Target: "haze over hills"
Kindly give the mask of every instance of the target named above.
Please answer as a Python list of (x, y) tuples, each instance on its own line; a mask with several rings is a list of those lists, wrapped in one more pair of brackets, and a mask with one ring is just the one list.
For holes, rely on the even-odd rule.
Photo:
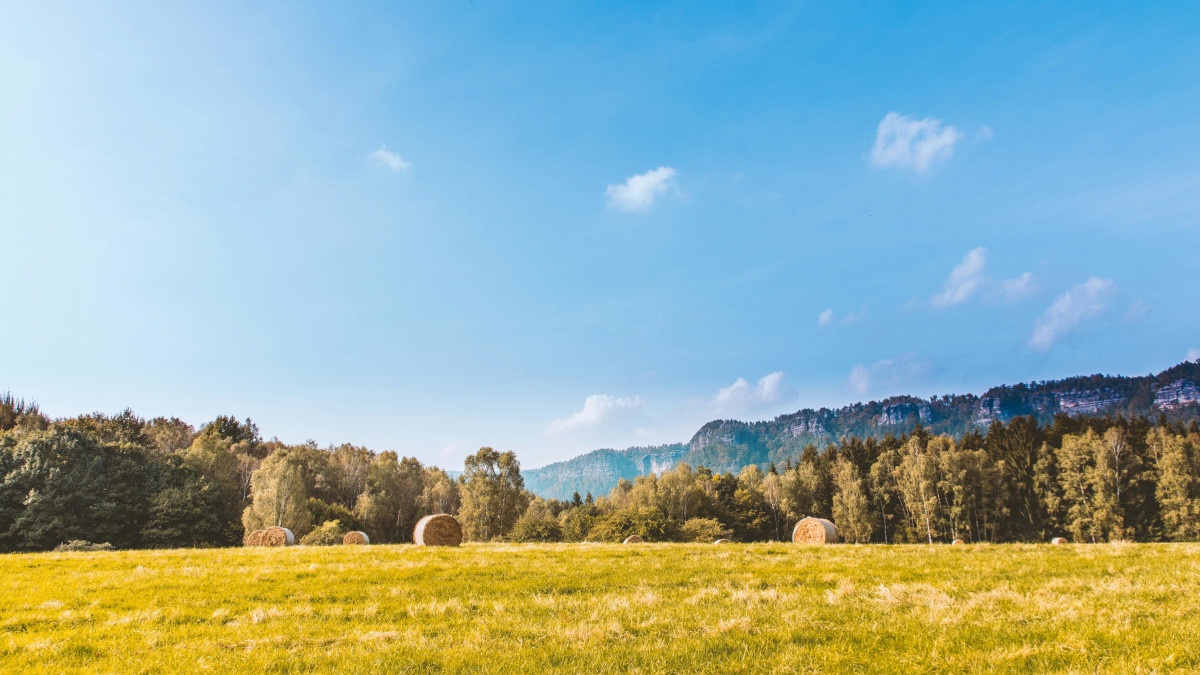
[(546, 498), (570, 498), (573, 492), (606, 495), (621, 479), (662, 472), (683, 462), (719, 471), (737, 471), (750, 463), (765, 467), (798, 458), (806, 445), (822, 448), (847, 436), (880, 438), (910, 432), (918, 423), (935, 433), (957, 436), (1020, 416), (1029, 415), (1046, 424), (1057, 415), (1083, 416), (1090, 415), (1157, 416), (1162, 413), (1170, 419), (1200, 419), (1200, 362), (1185, 362), (1154, 375), (1132, 377), (1099, 375), (994, 387), (979, 396), (972, 394), (938, 396), (926, 399), (903, 395), (832, 409), (804, 409), (766, 421), (715, 420), (702, 426), (687, 443), (622, 449), (599, 449), (561, 462), (522, 471), (527, 489)]

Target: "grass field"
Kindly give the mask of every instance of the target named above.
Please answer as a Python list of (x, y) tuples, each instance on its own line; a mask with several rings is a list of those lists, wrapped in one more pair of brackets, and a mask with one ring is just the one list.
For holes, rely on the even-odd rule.
[(1200, 545), (1178, 544), (936, 546), (652, 545), (563, 545), (472, 545), (452, 550), (397, 546), (21, 554), (0, 556), (0, 672), (174, 672), (178, 671), (495, 672), (921, 672), (952, 671), (1105, 672), (1200, 671)]

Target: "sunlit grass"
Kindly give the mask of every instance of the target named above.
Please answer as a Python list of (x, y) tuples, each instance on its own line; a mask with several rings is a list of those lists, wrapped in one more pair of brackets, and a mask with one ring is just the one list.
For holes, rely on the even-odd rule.
[(881, 672), (990, 671), (1141, 672), (1200, 669), (1200, 545), (949, 546), (637, 545), (473, 545), (451, 550), (402, 546), (198, 550), (0, 555), (0, 672), (94, 672), (259, 671), (414, 672), (470, 670), (492, 672), (811, 672), (841, 670)]

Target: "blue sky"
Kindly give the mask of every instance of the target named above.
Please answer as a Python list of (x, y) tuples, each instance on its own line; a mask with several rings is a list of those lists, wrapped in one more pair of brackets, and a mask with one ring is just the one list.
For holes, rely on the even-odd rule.
[(0, 262), (7, 288), (0, 338), (0, 388), (37, 401), (53, 416), (132, 407), (143, 416), (175, 414), (197, 425), (221, 413), (253, 417), (268, 436), (392, 449), (451, 467), (481, 444), (514, 451), (530, 467), (598, 447), (686, 440), (708, 418), (751, 418), (896, 394), (980, 393), (990, 385), (1098, 372), (1142, 375), (1200, 355), (1200, 7), (1181, 4), (802, 3), (423, 3), (0, 3)]

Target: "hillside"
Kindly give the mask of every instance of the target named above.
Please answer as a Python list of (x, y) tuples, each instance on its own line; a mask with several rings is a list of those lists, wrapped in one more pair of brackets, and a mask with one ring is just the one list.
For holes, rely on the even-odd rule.
[(1046, 424), (1058, 413), (1074, 416), (1111, 414), (1156, 417), (1163, 413), (1171, 419), (1200, 419), (1200, 362), (1186, 362), (1154, 375), (1132, 377), (1097, 375), (994, 387), (979, 396), (973, 394), (936, 396), (929, 399), (899, 396), (832, 409), (805, 409), (762, 422), (716, 420), (703, 425), (686, 444), (597, 450), (565, 461), (523, 471), (528, 489), (546, 498), (569, 499), (574, 491), (600, 496), (607, 493), (621, 479), (666, 470), (683, 461), (721, 471), (735, 471), (748, 464), (768, 465), (798, 458), (803, 448), (810, 444), (821, 448), (845, 436), (878, 437), (909, 432), (919, 423), (935, 433), (958, 435), (1018, 416), (1031, 415)]

